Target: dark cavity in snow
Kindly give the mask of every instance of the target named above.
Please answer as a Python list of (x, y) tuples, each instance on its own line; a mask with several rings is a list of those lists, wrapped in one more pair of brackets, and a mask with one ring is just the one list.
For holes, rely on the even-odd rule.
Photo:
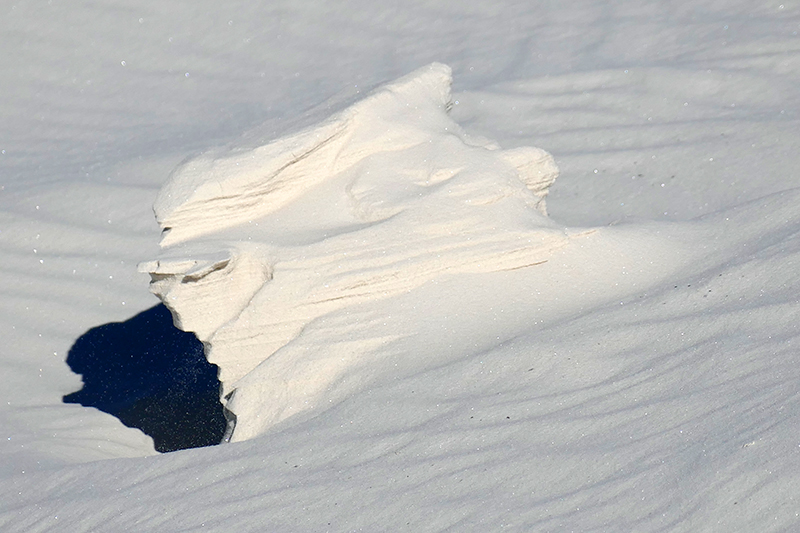
[(124, 322), (106, 324), (93, 328), (80, 337), (68, 352), (67, 363), (74, 372), (83, 376), (83, 389), (63, 397), (64, 403), (77, 403), (87, 407), (93, 407), (117, 417), (127, 426), (139, 429), (153, 438), (156, 450), (162, 452), (220, 444), (226, 431), (226, 419), (219, 398), (218, 366), (208, 363), (204, 355), (202, 343), (191, 333), (184, 332), (174, 327), (170, 311), (162, 304), (145, 311)]

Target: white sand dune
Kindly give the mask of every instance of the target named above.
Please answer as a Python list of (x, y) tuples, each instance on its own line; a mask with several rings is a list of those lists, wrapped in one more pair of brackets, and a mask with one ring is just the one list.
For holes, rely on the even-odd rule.
[[(2, 7), (0, 77), (0, 363), (5, 381), (0, 406), (0, 529), (7, 531), (793, 531), (800, 523), (800, 303), (800, 183), (797, 176), (800, 6), (727, 0), (700, 6), (686, 2), (458, 3), (186, 2), (145, 2), (16, 3)], [(99, 324), (126, 319), (156, 303), (140, 264), (183, 326), (205, 340), (238, 420), (233, 443), (157, 455), (150, 438), (99, 411), (60, 401), (82, 381), (65, 365), (66, 352), (81, 334)]]

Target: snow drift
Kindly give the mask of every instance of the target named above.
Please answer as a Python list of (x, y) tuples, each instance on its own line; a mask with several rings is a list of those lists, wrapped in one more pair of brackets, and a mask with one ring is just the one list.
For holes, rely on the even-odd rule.
[[(358, 304), (405, 294), (434, 280), (456, 274), (508, 271), (539, 265), (569, 240), (567, 232), (546, 217), (545, 197), (558, 172), (551, 155), (537, 148), (502, 150), (493, 142), (468, 136), (449, 116), (451, 73), (448, 66), (434, 63), (379, 89), (320, 124), (255, 147), (242, 145), (206, 153), (180, 164), (161, 191), (153, 207), (162, 232), (162, 255), (139, 266), (151, 275), (151, 289), (172, 311), (177, 327), (194, 332), (205, 345), (209, 361), (219, 366), (227, 408), (237, 416), (236, 441), (252, 437), (275, 423), (315, 404), (322, 393), (333, 388), (346, 369), (377, 357), (404, 332), (371, 333), (370, 324), (382, 322), (381, 315), (357, 309)], [(333, 312), (347, 308), (346, 319), (324, 323)], [(357, 336), (347, 329), (359, 327)]]

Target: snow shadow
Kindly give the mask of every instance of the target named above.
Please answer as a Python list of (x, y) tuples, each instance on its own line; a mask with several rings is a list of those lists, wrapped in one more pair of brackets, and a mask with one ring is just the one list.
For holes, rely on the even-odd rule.
[(201, 342), (191, 333), (183, 332), (175, 327), (169, 310), (162, 304), (144, 311), (125, 322), (106, 324), (90, 329), (75, 342), (68, 354), (67, 363), (74, 373), (83, 375), (83, 389), (64, 396), (62, 401), (96, 408), (117, 417), (127, 426), (139, 429), (153, 438), (156, 450), (162, 452), (220, 444), (225, 433), (226, 423), (222, 405), (219, 400), (220, 386), (217, 367), (206, 360)]

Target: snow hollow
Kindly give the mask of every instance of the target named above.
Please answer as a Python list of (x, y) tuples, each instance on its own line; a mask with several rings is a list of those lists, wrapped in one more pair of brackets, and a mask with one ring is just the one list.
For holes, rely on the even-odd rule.
[(222, 441), (227, 424), (219, 398), (220, 390), (216, 366), (206, 362), (202, 344), (190, 333), (182, 332), (173, 326), (171, 314), (162, 304), (143, 312), (124, 322), (107, 324), (91, 329), (77, 340), (68, 353), (67, 362), (71, 369), (82, 377), (83, 388), (64, 397), (64, 402), (93, 407), (117, 417), (127, 426), (140, 429), (153, 438), (155, 449), (161, 452), (218, 444)]

